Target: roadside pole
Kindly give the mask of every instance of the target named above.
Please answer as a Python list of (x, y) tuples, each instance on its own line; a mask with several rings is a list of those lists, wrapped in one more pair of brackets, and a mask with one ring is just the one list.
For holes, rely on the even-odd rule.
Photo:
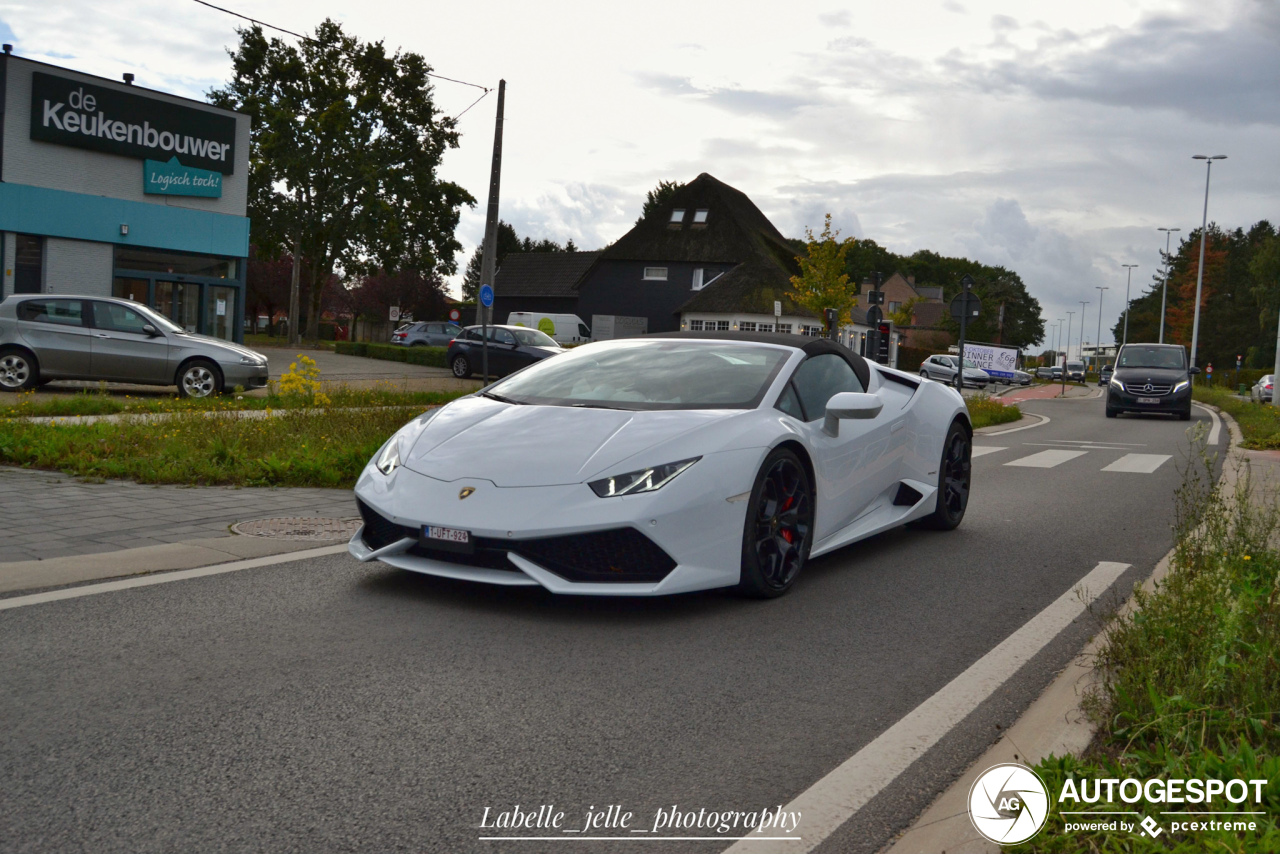
[(970, 315), (977, 317), (981, 309), (981, 302), (970, 293), (974, 280), (967, 273), (961, 280), (962, 290), (951, 302), (951, 311), (953, 318), (958, 318), (960, 322), (960, 333), (958, 345), (956, 381), (957, 390), (962, 394), (963, 390), (964, 358), (964, 346), (967, 329), (967, 320)]
[(290, 346), (297, 346), (300, 342), (299, 302), (300, 282), (300, 237), (296, 237), (293, 252), (289, 306), (289, 340)]
[[(482, 287), (492, 288), (496, 267), (496, 243), (499, 214), (499, 197), (505, 93), (505, 79), (499, 81), (496, 115), (486, 226), (483, 246), (480, 283)], [(488, 384), (488, 326), (491, 322), (491, 306), (478, 306), (482, 328), (482, 373), (484, 386)]]
[(1280, 391), (1277, 387), (1277, 378), (1280, 378), (1280, 322), (1278, 322), (1276, 343), (1277, 343), (1273, 372), (1273, 393), (1271, 403), (1273, 407), (1280, 407)]

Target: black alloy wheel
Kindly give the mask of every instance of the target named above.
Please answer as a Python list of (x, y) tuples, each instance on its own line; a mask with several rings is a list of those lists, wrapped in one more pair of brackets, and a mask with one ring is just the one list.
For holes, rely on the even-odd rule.
[(768, 456), (761, 468), (752, 491), (745, 526), (739, 592), (754, 598), (772, 598), (783, 595), (791, 588), (806, 562), (812, 543), (814, 504), (812, 489), (806, 468), (796, 454), (786, 449), (777, 449)]
[(951, 426), (945, 438), (939, 472), (939, 486), (934, 513), (920, 520), (920, 526), (936, 530), (952, 530), (959, 526), (965, 514), (970, 493), (972, 472), (972, 441), (964, 426), (957, 420)]

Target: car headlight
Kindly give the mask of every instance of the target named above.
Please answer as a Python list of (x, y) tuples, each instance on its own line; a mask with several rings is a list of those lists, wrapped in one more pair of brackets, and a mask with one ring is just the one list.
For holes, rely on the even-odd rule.
[(242, 365), (259, 367), (266, 364), (266, 360), (248, 356), (242, 356), (238, 362)]
[(609, 497), (647, 493), (660, 489), (698, 461), (699, 457), (684, 460), (638, 470), (624, 474), (605, 478), (589, 483), (590, 488), (600, 497)]
[(1125, 390), (1123, 383), (1116, 378), (1112, 377), (1109, 382), (1110, 387), (1117, 389), (1119, 391), (1124, 392)]
[(1183, 380), (1175, 385), (1171, 392), (1175, 394), (1189, 387), (1191, 383), (1187, 380)]
[(373, 466), (384, 475), (389, 475), (402, 464), (402, 459), (406, 457), (428, 423), (442, 407), (437, 407), (416, 418), (397, 431), (378, 452), (373, 459)]

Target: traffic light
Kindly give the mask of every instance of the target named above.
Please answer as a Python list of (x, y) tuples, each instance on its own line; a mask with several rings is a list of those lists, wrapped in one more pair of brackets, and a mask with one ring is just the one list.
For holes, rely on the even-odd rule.
[(890, 355), (891, 324), (887, 322), (881, 322), (878, 326), (878, 346), (876, 356), (876, 362), (887, 365), (889, 363)]

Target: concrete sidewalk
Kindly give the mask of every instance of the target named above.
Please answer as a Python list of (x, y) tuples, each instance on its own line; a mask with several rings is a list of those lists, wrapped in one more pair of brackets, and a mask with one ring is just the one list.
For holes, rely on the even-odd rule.
[(100, 553), (231, 535), (228, 526), (240, 521), (276, 517), (316, 517), (349, 518), (357, 515), (351, 491), (309, 488), (255, 488), (152, 486), (121, 481), (86, 483), (56, 472), (0, 467), (0, 504), (5, 510), (0, 530), (0, 564)]

